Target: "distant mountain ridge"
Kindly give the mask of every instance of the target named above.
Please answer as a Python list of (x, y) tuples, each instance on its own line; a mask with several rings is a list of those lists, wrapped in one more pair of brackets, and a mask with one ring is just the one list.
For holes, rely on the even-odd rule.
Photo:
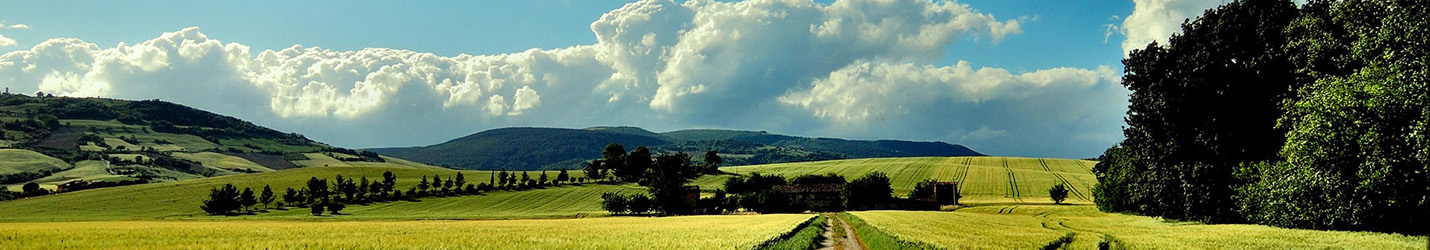
[(610, 143), (619, 143), (629, 151), (639, 146), (646, 146), (657, 152), (673, 151), (698, 152), (717, 149), (727, 165), (757, 164), (855, 158), (929, 156), (982, 156), (982, 154), (960, 145), (941, 142), (921, 142), (894, 140), (849, 140), (833, 138), (815, 138), (774, 134), (761, 131), (694, 129), (657, 133), (637, 127), (595, 127), (582, 129), (515, 127), (487, 130), (430, 146), (366, 149), (380, 154), (458, 168), (526, 170), (569, 168), (579, 167), (587, 160), (598, 157), (604, 146)]

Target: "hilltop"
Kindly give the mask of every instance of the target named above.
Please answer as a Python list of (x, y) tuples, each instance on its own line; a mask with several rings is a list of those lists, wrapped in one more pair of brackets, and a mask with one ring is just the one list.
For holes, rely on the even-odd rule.
[(159, 100), (143, 100), (135, 101), (101, 98), (77, 98), (46, 95), (30, 96), (4, 93), (0, 98), (0, 159), (0, 184), (18, 191), (21, 185), (32, 182), (39, 184), (41, 188), (57, 191), (65, 183), (85, 183), (80, 186), (71, 186), (70, 190), (142, 183), (161, 182), (263, 172), (317, 165), (371, 164), (392, 161), (397, 165), (420, 165), (374, 154), (332, 147), (309, 139), (297, 133), (285, 133), (236, 118)]
[(499, 169), (526, 170), (579, 168), (586, 161), (598, 156), (606, 144), (617, 143), (631, 149), (644, 145), (655, 151), (676, 151), (696, 153), (712, 150), (718, 151), (727, 165), (743, 165), (877, 157), (950, 156), (981, 156), (982, 154), (960, 145), (941, 142), (922, 142), (891, 140), (872, 141), (801, 137), (750, 131), (703, 129), (683, 130), (659, 133), (636, 127), (596, 127), (581, 129), (524, 127), (491, 129), (434, 145), (417, 147), (365, 149), (380, 154), (409, 159), (420, 159), (426, 163), (466, 169)]

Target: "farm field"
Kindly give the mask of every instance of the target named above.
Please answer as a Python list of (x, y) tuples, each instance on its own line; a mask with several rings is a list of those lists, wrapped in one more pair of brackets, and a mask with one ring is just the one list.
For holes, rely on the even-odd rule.
[[(1104, 213), (1098, 211), (1092, 206), (1006, 205), (966, 208), (951, 212), (913, 211), (863, 211), (850, 213), (883, 231), (905, 240), (914, 240), (949, 249), (1036, 249), (1052, 244), (1060, 244), (1071, 249), (1097, 249), (1099, 243), (1106, 241), (1113, 245), (1133, 249), (1421, 249), (1427, 245), (1425, 236), (1407, 236), (1397, 234), (1286, 229), (1260, 225), (1228, 224), (1209, 225), (1197, 223), (1171, 222), (1151, 217)], [(1054, 243), (1065, 236), (1071, 236), (1071, 242)]]
[[(338, 175), (353, 178), (380, 179), (384, 171), (392, 171), (398, 178), (397, 190), (405, 190), (414, 186), (422, 176), (440, 175), (445, 179), (454, 177), (458, 171), (391, 165), (387, 167), (312, 167), (269, 172), (87, 190), (0, 202), (0, 221), (71, 221), (157, 219), (225, 219), (231, 217), (212, 217), (204, 215), (198, 207), (211, 189), (226, 184), (233, 184), (241, 188), (253, 188), (256, 192), (268, 184), (279, 194), (289, 187), (297, 188), (312, 177), (331, 179)], [(425, 198), (418, 202), (399, 202), (352, 206), (345, 212), (353, 215), (336, 218), (510, 218), (574, 216), (585, 213), (603, 213), (597, 201), (601, 193), (610, 191), (637, 190), (636, 186), (588, 185), (584, 186), (568, 186), (516, 192), (491, 192), (483, 196)], [(313, 217), (296, 211), (275, 211), (254, 216), (240, 216), (231, 218), (247, 219), (262, 217)], [(469, 183), (487, 182), (494, 171), (461, 171)], [(584, 176), (578, 172), (570, 172), (573, 177)], [(533, 179), (541, 172), (529, 172)], [(553, 179), (556, 172), (547, 172)]]
[[(1095, 162), (1082, 160), (1005, 157), (911, 157), (907, 158), (873, 158), (728, 167), (720, 168), (726, 172), (748, 175), (752, 173), (770, 174), (792, 177), (797, 175), (834, 173), (853, 179), (875, 171), (881, 171), (889, 175), (896, 196), (905, 196), (920, 181), (931, 179), (942, 181), (959, 181), (963, 198), (960, 203), (975, 204), (998, 204), (1007, 203), (1030, 204), (1051, 204), (1047, 190), (1057, 183), (1067, 183), (1070, 190), (1068, 199), (1063, 203), (1078, 204), (1092, 204), (1091, 187), (1097, 182), (1090, 170)], [(703, 187), (721, 185), (729, 176), (705, 176), (694, 183)]]
[(72, 167), (63, 160), (41, 154), (33, 151), (18, 149), (0, 149), (0, 159), (6, 159), (0, 162), (0, 175), (40, 171), (55, 171), (68, 169)]
[[(57, 172), (45, 177), (29, 181), (37, 183), (42, 188), (51, 189), (55, 189), (59, 184), (73, 180), (101, 180), (112, 181), (131, 180), (135, 178), (125, 176), (112, 174), (106, 170), (106, 163), (103, 161), (96, 161), (90, 160), (76, 163), (74, 168), (63, 171)], [(6, 186), (13, 191), (19, 191), (25, 183), (13, 183)]]
[(118, 221), (49, 223), (0, 223), (0, 237), (6, 238), (4, 248), (31, 249), (360, 249), (697, 249), (747, 249), (790, 230), (814, 215), (804, 214), (779, 214), (775, 215), (647, 217), (621, 217), (569, 219), (476, 221), (363, 221), (329, 222), (267, 221), (224, 222), (203, 221), (193, 222)]

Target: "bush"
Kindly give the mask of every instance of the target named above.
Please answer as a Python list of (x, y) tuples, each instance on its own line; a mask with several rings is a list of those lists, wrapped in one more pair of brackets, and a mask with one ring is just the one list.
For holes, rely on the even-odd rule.
[(1051, 199), (1057, 204), (1061, 204), (1061, 202), (1065, 200), (1068, 196), (1068, 189), (1062, 184), (1057, 184), (1049, 189), (1049, 194)]
[(317, 216), (318, 216), (322, 215), (324, 211), (324, 207), (320, 204), (314, 204), (310, 206), (312, 215)]
[(618, 214), (625, 213), (630, 210), (628, 204), (629, 202), (627, 197), (619, 193), (608, 193), (610, 192), (602, 194), (602, 205), (603, 209), (613, 214)]

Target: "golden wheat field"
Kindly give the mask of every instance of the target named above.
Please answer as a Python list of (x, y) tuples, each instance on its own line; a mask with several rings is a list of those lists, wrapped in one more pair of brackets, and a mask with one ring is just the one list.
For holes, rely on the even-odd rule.
[(1091, 206), (1010, 205), (967, 208), (951, 212), (919, 211), (864, 211), (851, 213), (877, 228), (903, 240), (917, 241), (948, 249), (1039, 249), (1051, 245), (1074, 249), (1097, 249), (1101, 243), (1115, 249), (1425, 249), (1426, 237), (1381, 233), (1289, 229), (1258, 225), (1234, 224), (1208, 224), (1166, 221), (1151, 217), (1099, 212)]
[(576, 219), (452, 221), (377, 221), (355, 222), (251, 221), (237, 222), (119, 221), (45, 223), (0, 223), (0, 249), (572, 249), (749, 249), (762, 242), (794, 229), (797, 225), (813, 216), (805, 214), (780, 214), (778, 215), (648, 217), (616, 217)]

